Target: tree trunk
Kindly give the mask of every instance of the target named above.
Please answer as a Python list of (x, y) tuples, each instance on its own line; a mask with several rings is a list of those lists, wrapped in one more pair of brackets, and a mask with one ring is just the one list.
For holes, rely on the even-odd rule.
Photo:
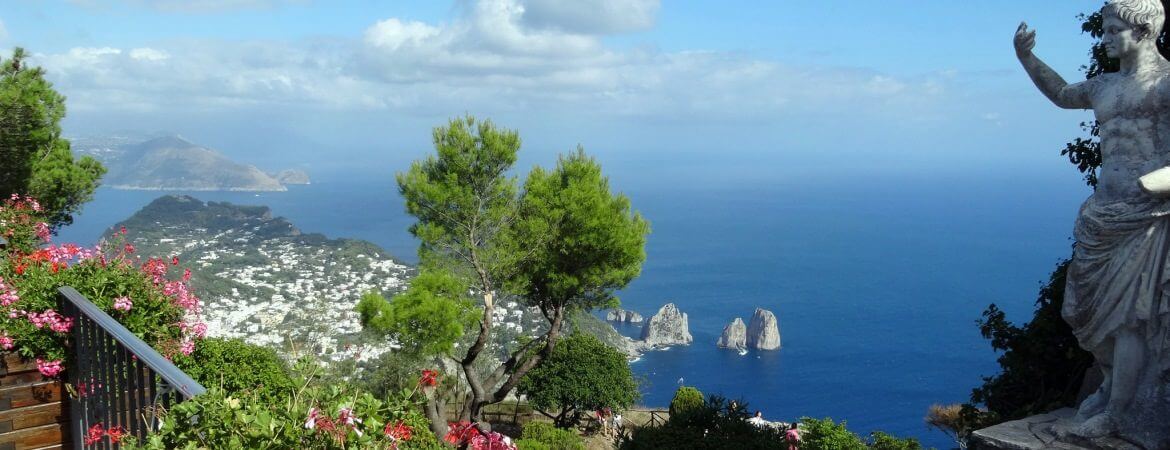
[(467, 420), (473, 422), (479, 422), (482, 417), (482, 408), (485, 404), (486, 392), (481, 380), (474, 367), (474, 362), (485, 347), (490, 334), (494, 307), (493, 295), (491, 291), (486, 291), (483, 295), (485, 305), (483, 317), (480, 324), (480, 330), (476, 340), (470, 348), (461, 362), (465, 377), (468, 382), (470, 390), (468, 401), (461, 413), (461, 420), (466, 416)]
[(429, 388), (424, 388), (424, 395), (427, 400), (424, 406), (424, 412), (430, 424), (430, 429), (441, 442), (448, 430), (445, 414), (445, 402), (435, 394), (435, 389), (431, 387)]

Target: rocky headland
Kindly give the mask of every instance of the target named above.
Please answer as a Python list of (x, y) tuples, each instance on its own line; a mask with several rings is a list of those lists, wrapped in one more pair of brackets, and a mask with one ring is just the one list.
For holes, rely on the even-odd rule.
[(286, 191), (286, 184), (309, 184), (308, 175), (301, 170), (287, 170), (274, 174), (265, 173), (253, 165), (237, 162), (217, 151), (189, 141), (178, 135), (164, 135), (151, 138), (132, 136), (92, 137), (73, 138), (73, 147), (79, 154), (92, 156), (100, 161), (108, 170), (102, 181), (104, 185), (119, 189), (133, 190), (232, 191)]
[[(236, 338), (275, 349), (279, 354), (292, 359), (295, 352), (310, 352), (329, 362), (370, 361), (396, 346), (392, 341), (363, 332), (355, 306), (364, 292), (379, 292), (388, 298), (404, 290), (417, 271), (372, 242), (352, 239), (332, 239), (318, 233), (305, 233), (283, 217), (275, 216), (268, 207), (202, 201), (192, 197), (167, 195), (156, 200), (110, 229), (107, 239), (123, 225), (128, 230), (125, 238), (137, 248), (136, 254), (175, 257), (192, 272), (192, 286), (203, 301), (203, 314), (210, 336)], [(493, 319), (498, 326), (490, 345), (497, 349), (532, 338), (548, 326), (539, 311), (513, 300), (498, 304)], [(613, 330), (598, 318), (593, 322)]]
[(280, 183), (286, 185), (307, 185), (312, 183), (309, 176), (305, 171), (297, 169), (287, 169), (270, 175)]

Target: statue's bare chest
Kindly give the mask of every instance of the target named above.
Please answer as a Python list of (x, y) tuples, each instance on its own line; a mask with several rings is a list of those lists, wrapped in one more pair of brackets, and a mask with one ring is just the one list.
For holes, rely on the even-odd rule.
[(1160, 123), (1163, 117), (1170, 116), (1170, 75), (1162, 71), (1151, 71), (1144, 74), (1130, 75), (1106, 74), (1102, 75), (1091, 99), (1096, 119), (1103, 125), (1117, 119), (1128, 120), (1147, 120)]

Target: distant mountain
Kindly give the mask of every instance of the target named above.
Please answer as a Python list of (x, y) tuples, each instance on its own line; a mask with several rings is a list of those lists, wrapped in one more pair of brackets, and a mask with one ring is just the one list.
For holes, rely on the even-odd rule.
[[(286, 191), (285, 183), (253, 166), (234, 162), (217, 151), (192, 143), (177, 135), (170, 135), (132, 143), (129, 138), (82, 138), (74, 140), (74, 147), (79, 153), (92, 155), (106, 165), (109, 171), (103, 179), (103, 184), (117, 189), (209, 191), (225, 190), (234, 191)], [(300, 171), (286, 171), (281, 173), (292, 184), (308, 184), (308, 175)]]
[(287, 169), (272, 175), (277, 181), (285, 185), (306, 185), (311, 184), (309, 176), (305, 171), (296, 169)]

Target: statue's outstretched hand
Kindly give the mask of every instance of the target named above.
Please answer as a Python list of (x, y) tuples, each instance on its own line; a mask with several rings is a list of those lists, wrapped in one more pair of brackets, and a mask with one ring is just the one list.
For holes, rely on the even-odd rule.
[(1015, 33), (1014, 44), (1017, 56), (1021, 59), (1030, 54), (1035, 45), (1035, 30), (1029, 30), (1026, 22), (1021, 22)]

